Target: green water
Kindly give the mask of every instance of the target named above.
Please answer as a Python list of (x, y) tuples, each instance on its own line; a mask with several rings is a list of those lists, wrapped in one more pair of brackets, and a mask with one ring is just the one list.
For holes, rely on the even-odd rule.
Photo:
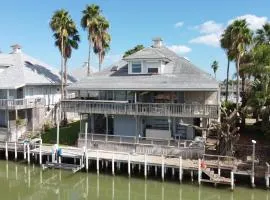
[(21, 199), (32, 200), (75, 200), (88, 199), (95, 200), (97, 199), (104, 200), (164, 200), (236, 200), (240, 199), (247, 200), (265, 200), (270, 199), (270, 195), (268, 191), (260, 189), (256, 189), (242, 188), (237, 186), (234, 192), (231, 192), (227, 186), (215, 188), (211, 185), (203, 185), (198, 188), (197, 184), (185, 183), (180, 185), (176, 182), (161, 182), (157, 180), (147, 180), (136, 178), (130, 178), (123, 176), (97, 175), (93, 173), (89, 173), (79, 172), (75, 174), (69, 171), (53, 170), (48, 170), (42, 171), (38, 166), (15, 163), (12, 162), (0, 161), (0, 200), (17, 200)]

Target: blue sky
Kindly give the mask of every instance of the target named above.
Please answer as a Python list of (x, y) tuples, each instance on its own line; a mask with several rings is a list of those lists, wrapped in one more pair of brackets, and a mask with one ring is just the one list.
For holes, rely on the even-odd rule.
[[(212, 74), (210, 66), (213, 60), (217, 60), (220, 65), (217, 75), (217, 79), (224, 79), (226, 75), (226, 57), (223, 51), (218, 45), (218, 39), (224, 28), (233, 19), (238, 17), (247, 19), (250, 24), (250, 28), (255, 29), (259, 27), (265, 22), (270, 20), (270, 0), (165, 0), (109, 0), (83, 1), (52, 0), (40, 1), (34, 0), (18, 1), (13, 0), (1, 2), (0, 22), (1, 26), (0, 43), (0, 49), (4, 52), (10, 52), (10, 45), (17, 43), (23, 45), (23, 51), (30, 55), (56, 67), (60, 65), (60, 58), (58, 50), (54, 45), (51, 31), (49, 27), (49, 21), (54, 11), (61, 8), (67, 9), (70, 13), (73, 19), (80, 25), (81, 12), (84, 8), (86, 4), (95, 3), (99, 5), (110, 22), (111, 26), (110, 31), (112, 38), (111, 49), (103, 65), (104, 67), (120, 58), (124, 51), (138, 44), (142, 44), (148, 46), (152, 44), (151, 38), (158, 36), (162, 37), (166, 45), (181, 55), (186, 57), (199, 67)], [(79, 27), (81, 38), (79, 50), (74, 51), (73, 55), (69, 62), (69, 68), (81, 67), (87, 59), (88, 43), (86, 37), (86, 33)], [(97, 67), (96, 56), (92, 63), (93, 67)], [(232, 69), (236, 68), (232, 65)]]

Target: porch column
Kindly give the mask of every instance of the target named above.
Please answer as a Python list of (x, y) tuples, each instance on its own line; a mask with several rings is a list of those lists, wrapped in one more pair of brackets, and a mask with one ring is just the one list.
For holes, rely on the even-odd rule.
[(168, 118), (168, 127), (170, 129), (168, 129), (171, 137), (172, 134), (171, 131), (171, 118)]
[(7, 108), (6, 113), (6, 117), (8, 132), (10, 128), (9, 112), (9, 110)]
[(105, 114), (106, 122), (106, 142), (108, 139), (108, 114)]
[(137, 92), (135, 90), (134, 97), (134, 102), (137, 103)]
[(221, 110), (220, 109), (221, 105), (220, 94), (220, 87), (217, 92), (217, 98), (218, 112), (218, 122), (220, 122)]
[[(34, 127), (35, 129), (34, 124), (34, 120), (35, 122), (34, 117), (34, 109), (32, 109), (32, 114), (31, 118), (32, 124), (32, 132), (34, 132)], [(56, 114), (57, 116), (57, 113)]]
[(94, 125), (94, 114), (91, 114), (90, 118), (91, 124), (91, 133), (92, 133), (96, 132), (93, 130), (95, 130)]
[(134, 116), (135, 118), (135, 130), (136, 142), (138, 142), (138, 116)]
[(79, 113), (80, 125), (80, 133), (82, 133), (82, 117), (81, 113)]
[(172, 135), (175, 136), (176, 130), (176, 118), (174, 118), (176, 117), (172, 118)]

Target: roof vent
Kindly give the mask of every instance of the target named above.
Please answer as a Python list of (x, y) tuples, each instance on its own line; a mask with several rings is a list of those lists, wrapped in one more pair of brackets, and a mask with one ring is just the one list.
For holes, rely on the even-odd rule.
[(152, 39), (154, 43), (153, 46), (153, 47), (158, 48), (162, 47), (162, 38), (158, 37)]
[(14, 53), (21, 53), (21, 46), (18, 44), (14, 44), (16, 45), (12, 45), (11, 47), (13, 51), (11, 52)]

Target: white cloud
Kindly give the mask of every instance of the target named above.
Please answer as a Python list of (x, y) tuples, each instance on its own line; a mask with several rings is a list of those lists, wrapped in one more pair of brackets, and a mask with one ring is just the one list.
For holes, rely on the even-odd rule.
[(209, 21), (207, 21), (200, 25), (196, 26), (195, 25), (195, 29), (198, 29), (200, 33), (204, 34), (208, 34), (213, 33), (222, 32), (224, 28), (223, 29), (223, 24), (216, 23), (215, 21), (211, 20)]
[(184, 45), (172, 45), (168, 47), (168, 48), (178, 54), (183, 54), (188, 53), (192, 51), (192, 49)]
[(220, 43), (219, 40), (220, 42), (220, 33), (210, 33), (212, 34), (208, 34), (200, 36), (190, 40), (189, 43), (202, 44), (208, 45), (209, 46), (218, 47)]
[(268, 18), (264, 16), (262, 17), (261, 17), (254, 15), (250, 14), (246, 14), (246, 15), (239, 16), (231, 20), (229, 20), (228, 24), (230, 24), (235, 20), (246, 19), (247, 23), (249, 24), (249, 28), (252, 30), (256, 30), (257, 29), (262, 28), (262, 27), (268, 20)]
[(184, 22), (180, 21), (181, 22), (177, 22), (174, 26), (175, 28), (179, 28), (183, 26), (184, 24)]

